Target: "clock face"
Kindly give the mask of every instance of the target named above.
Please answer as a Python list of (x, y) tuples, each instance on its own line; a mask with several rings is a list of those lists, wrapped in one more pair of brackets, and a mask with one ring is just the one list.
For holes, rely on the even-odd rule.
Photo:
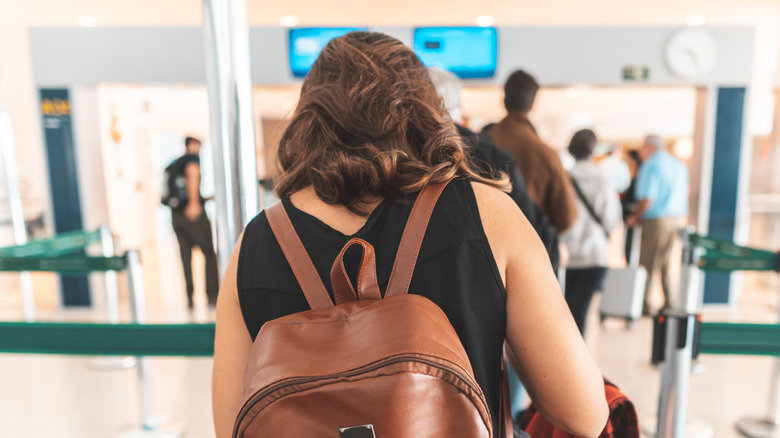
[(687, 79), (699, 78), (710, 72), (715, 67), (717, 60), (717, 46), (712, 36), (703, 29), (695, 28), (688, 28), (675, 33), (668, 42), (665, 53), (667, 63), (670, 68), (677, 76)]

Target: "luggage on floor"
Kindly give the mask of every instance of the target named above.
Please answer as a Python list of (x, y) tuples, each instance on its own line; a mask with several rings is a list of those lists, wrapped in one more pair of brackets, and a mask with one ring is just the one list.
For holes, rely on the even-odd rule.
[(638, 264), (639, 254), (639, 248), (641, 241), (641, 227), (635, 226), (633, 235), (630, 259), (627, 267), (621, 268), (608, 268), (603, 284), (603, 291), (599, 309), (602, 322), (608, 317), (624, 318), (632, 329), (636, 322), (642, 315), (647, 274), (646, 269)]

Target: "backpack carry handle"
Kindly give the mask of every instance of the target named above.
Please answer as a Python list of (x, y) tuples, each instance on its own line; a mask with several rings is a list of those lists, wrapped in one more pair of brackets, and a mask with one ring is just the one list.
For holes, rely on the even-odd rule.
[[(365, 240), (358, 238), (353, 238), (344, 246), (336, 258), (334, 262), (330, 273), (331, 283), (334, 293), (335, 300), (337, 305), (346, 302), (358, 300), (374, 300), (381, 299), (381, 295), (376, 272), (376, 261), (375, 252), (373, 246)], [(357, 278), (357, 293), (355, 290), (345, 268), (344, 261), (344, 256), (347, 250), (356, 244), (362, 247), (362, 256)]]
[[(429, 184), (422, 189), (413, 206), (402, 236), (388, 284), (385, 297), (407, 293), (422, 242), (432, 213), (439, 196), (452, 178), (441, 183)], [(265, 210), (268, 222), (309, 304), (312, 309), (326, 308), (334, 305), (314, 265), (293, 226), (281, 201)], [(334, 288), (334, 297), (343, 296), (336, 299), (354, 300), (353, 297), (365, 295), (366, 299), (371, 299), (380, 294), (377, 285), (376, 292), (370, 284), (372, 278), (376, 283), (375, 257), (373, 247), (364, 241), (364, 260), (361, 264), (361, 272), (367, 269), (364, 275), (358, 277), (358, 290), (356, 295), (345, 273), (336, 275), (336, 281), (349, 284), (338, 296)], [(373, 260), (373, 269), (363, 264), (369, 260)], [(366, 259), (367, 247), (372, 255)], [(361, 280), (366, 282), (361, 292)], [(350, 245), (351, 240), (342, 251)]]

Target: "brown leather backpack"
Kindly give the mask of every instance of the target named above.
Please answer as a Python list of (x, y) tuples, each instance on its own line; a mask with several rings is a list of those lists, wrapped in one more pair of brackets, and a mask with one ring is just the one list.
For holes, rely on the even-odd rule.
[[(335, 306), (280, 202), (266, 210), (268, 221), (312, 309), (266, 322), (261, 329), (250, 352), (244, 387), (244, 403), (235, 423), (233, 437), (329, 437), (352, 438), (493, 437), (491, 415), (483, 393), (476, 381), (466, 352), (443, 311), (427, 298), (407, 293), (418, 254), (431, 214), (445, 183), (426, 186), (419, 195), (405, 228), (384, 298), (377, 283), (374, 249), (367, 241), (356, 238), (349, 241), (337, 256), (330, 274), (335, 300)], [(352, 245), (361, 245), (363, 252), (355, 290), (344, 268), (343, 255)], [(502, 422), (502, 436), (508, 427)]]

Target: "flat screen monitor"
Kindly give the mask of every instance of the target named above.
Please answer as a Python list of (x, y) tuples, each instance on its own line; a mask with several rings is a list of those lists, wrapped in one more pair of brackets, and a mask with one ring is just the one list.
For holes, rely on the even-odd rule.
[(414, 29), (413, 49), (423, 63), (428, 66), (437, 66), (448, 70), (462, 78), (486, 78), (494, 76), (497, 64), (497, 30), (492, 27), (426, 27)]
[(311, 67), (327, 43), (332, 39), (343, 35), (352, 31), (363, 30), (367, 30), (365, 28), (343, 27), (319, 27), (315, 28), (298, 28), (290, 29), (289, 34), (289, 61), (291, 70), (294, 76), (300, 78), (305, 77)]

